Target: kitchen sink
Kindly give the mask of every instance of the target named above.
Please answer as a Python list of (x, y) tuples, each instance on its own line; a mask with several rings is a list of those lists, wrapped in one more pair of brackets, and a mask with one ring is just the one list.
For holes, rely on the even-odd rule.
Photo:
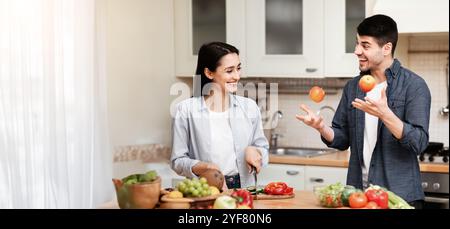
[(284, 147), (280, 147), (278, 148), (270, 149), (269, 152), (270, 154), (279, 155), (287, 155), (292, 156), (307, 157), (307, 158), (319, 156), (323, 155), (328, 154), (336, 153), (337, 151), (338, 150), (326, 148), (328, 149), (320, 149), (304, 148)]

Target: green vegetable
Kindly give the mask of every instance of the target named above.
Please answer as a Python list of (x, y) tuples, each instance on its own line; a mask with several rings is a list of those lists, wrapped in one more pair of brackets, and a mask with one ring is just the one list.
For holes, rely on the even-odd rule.
[(137, 183), (139, 176), (139, 174), (134, 174), (130, 175), (122, 179), (123, 182), (126, 183), (131, 180), (135, 180)]
[(252, 194), (250, 195), (255, 195), (257, 194), (264, 193), (264, 188), (256, 188), (253, 186), (249, 187), (248, 186), (247, 191), (248, 191)]
[(122, 182), (127, 185), (131, 185), (139, 183), (147, 182), (151, 182), (155, 180), (156, 180), (157, 176), (158, 176), (156, 172), (157, 171), (151, 170), (144, 174), (133, 174), (126, 177), (122, 179)]
[(346, 187), (339, 182), (338, 183), (321, 187), (315, 187), (314, 190), (315, 195), (317, 196), (321, 205), (321, 206), (328, 207), (342, 207), (342, 204), (341, 195), (345, 188)]
[(341, 194), (341, 198), (343, 206), (349, 206), (349, 196), (353, 193), (359, 190), (354, 187), (355, 186), (347, 185), (344, 189)]
[(130, 179), (126, 181), (125, 184), (126, 185), (132, 185), (138, 183), (137, 179)]
[(399, 196), (394, 193), (390, 191), (386, 191), (388, 194), (388, 201), (389, 199), (388, 208), (391, 209), (413, 209), (415, 208), (411, 206), (404, 200)]
[(157, 177), (157, 175), (156, 171), (152, 170), (146, 173), (141, 175), (139, 181), (142, 182), (150, 182), (154, 181)]

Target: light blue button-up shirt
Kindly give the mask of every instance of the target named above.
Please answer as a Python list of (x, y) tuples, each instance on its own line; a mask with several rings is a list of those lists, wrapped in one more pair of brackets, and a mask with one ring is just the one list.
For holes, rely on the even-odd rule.
[[(210, 131), (215, 129), (210, 127), (209, 110), (206, 105), (203, 97), (193, 97), (177, 104), (176, 112), (173, 119), (172, 130), (172, 145), (171, 166), (174, 171), (180, 175), (190, 178), (197, 176), (192, 172), (192, 167), (200, 161), (211, 162), (211, 136)], [(247, 187), (255, 184), (254, 177), (249, 173), (245, 159), (245, 148), (249, 146), (257, 147), (262, 156), (262, 166), (268, 165), (268, 154), (269, 144), (263, 132), (260, 110), (255, 101), (247, 98), (230, 94), (230, 125), (233, 138), (234, 146), (242, 187)]]

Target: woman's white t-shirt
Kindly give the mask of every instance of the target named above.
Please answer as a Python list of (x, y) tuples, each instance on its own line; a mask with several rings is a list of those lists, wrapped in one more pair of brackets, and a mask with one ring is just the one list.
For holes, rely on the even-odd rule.
[(211, 147), (211, 157), (212, 163), (218, 165), (224, 175), (234, 175), (238, 174), (237, 160), (234, 145), (233, 137), (229, 120), (229, 110), (223, 112), (215, 112), (209, 111), (210, 119)]

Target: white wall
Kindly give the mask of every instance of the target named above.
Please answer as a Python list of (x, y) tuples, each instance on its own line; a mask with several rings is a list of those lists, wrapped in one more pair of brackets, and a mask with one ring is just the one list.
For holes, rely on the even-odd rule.
[(176, 81), (174, 70), (174, 51), (173, 0), (107, 0), (106, 6), (107, 20), (107, 57), (109, 126), (110, 138), (112, 146), (142, 144), (160, 143), (168, 145), (170, 141), (170, 121), (169, 108), (170, 104), (175, 97), (169, 95), (170, 86)]

